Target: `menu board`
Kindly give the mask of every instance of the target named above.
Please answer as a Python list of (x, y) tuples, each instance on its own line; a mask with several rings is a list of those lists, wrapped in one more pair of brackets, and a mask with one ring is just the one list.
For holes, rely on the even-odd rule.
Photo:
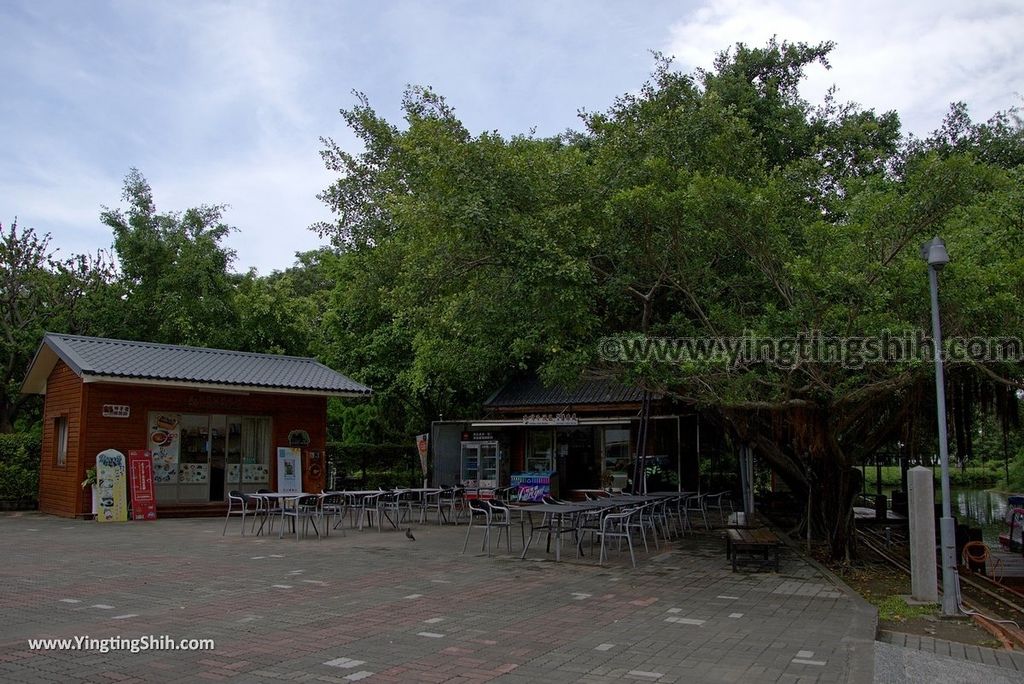
[(250, 464), (252, 463), (240, 464), (227, 464), (226, 476), (228, 482), (232, 483), (265, 484), (269, 482), (269, 467), (264, 464)]
[(132, 517), (136, 520), (156, 520), (156, 503), (153, 486), (152, 456), (148, 450), (130, 450), (128, 457), (129, 478), (131, 487)]
[(179, 460), (181, 420), (179, 414), (152, 412), (149, 416), (148, 444), (153, 456), (153, 479), (156, 484), (176, 483), (179, 479)]
[(185, 484), (201, 484), (209, 482), (209, 465), (204, 463), (186, 463), (178, 465), (179, 471), (179, 482)]
[(269, 483), (269, 466), (262, 464), (242, 464), (242, 483)]

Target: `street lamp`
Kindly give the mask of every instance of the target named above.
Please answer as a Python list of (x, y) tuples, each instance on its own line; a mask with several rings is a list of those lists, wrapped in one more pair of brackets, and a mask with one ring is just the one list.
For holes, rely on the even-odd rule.
[(942, 602), (943, 615), (954, 616), (959, 614), (958, 599), (959, 592), (957, 568), (955, 553), (955, 527), (951, 512), (951, 501), (948, 466), (948, 452), (942, 345), (938, 298), (938, 273), (950, 260), (943, 241), (939, 236), (922, 245), (921, 256), (928, 264), (934, 349), (935, 379), (936, 384), (938, 432), (941, 472), (942, 516), (940, 520), (940, 537), (943, 593)]

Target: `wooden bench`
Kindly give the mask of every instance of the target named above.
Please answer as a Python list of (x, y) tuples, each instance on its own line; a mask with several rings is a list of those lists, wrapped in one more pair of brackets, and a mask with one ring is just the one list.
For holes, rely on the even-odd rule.
[(755, 565), (762, 568), (773, 568), (777, 573), (779, 569), (779, 556), (781, 541), (775, 533), (765, 527), (754, 529), (726, 529), (727, 553), (727, 559), (731, 560), (734, 573), (740, 565)]

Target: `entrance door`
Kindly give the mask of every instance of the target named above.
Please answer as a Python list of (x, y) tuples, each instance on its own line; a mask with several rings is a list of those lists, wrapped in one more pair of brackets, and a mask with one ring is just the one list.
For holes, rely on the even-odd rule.
[(210, 420), (210, 468), (209, 501), (224, 501), (225, 474), (227, 451), (227, 423), (225, 415), (211, 415)]
[(209, 457), (210, 435), (209, 415), (182, 414), (180, 422), (181, 444), (177, 494), (179, 501), (209, 501), (210, 497)]
[(593, 428), (588, 427), (560, 428), (558, 434), (559, 449), (565, 452), (565, 471), (562, 475), (562, 480), (566, 485), (568, 489), (594, 489), (600, 487), (600, 467), (597, 461)]

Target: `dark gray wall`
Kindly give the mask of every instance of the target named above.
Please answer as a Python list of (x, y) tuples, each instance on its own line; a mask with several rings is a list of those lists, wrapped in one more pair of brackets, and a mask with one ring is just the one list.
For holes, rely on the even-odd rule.
[(461, 479), (461, 438), (463, 431), (468, 428), (465, 422), (436, 421), (431, 424), (431, 462), (433, 468), (431, 486), (457, 485)]

